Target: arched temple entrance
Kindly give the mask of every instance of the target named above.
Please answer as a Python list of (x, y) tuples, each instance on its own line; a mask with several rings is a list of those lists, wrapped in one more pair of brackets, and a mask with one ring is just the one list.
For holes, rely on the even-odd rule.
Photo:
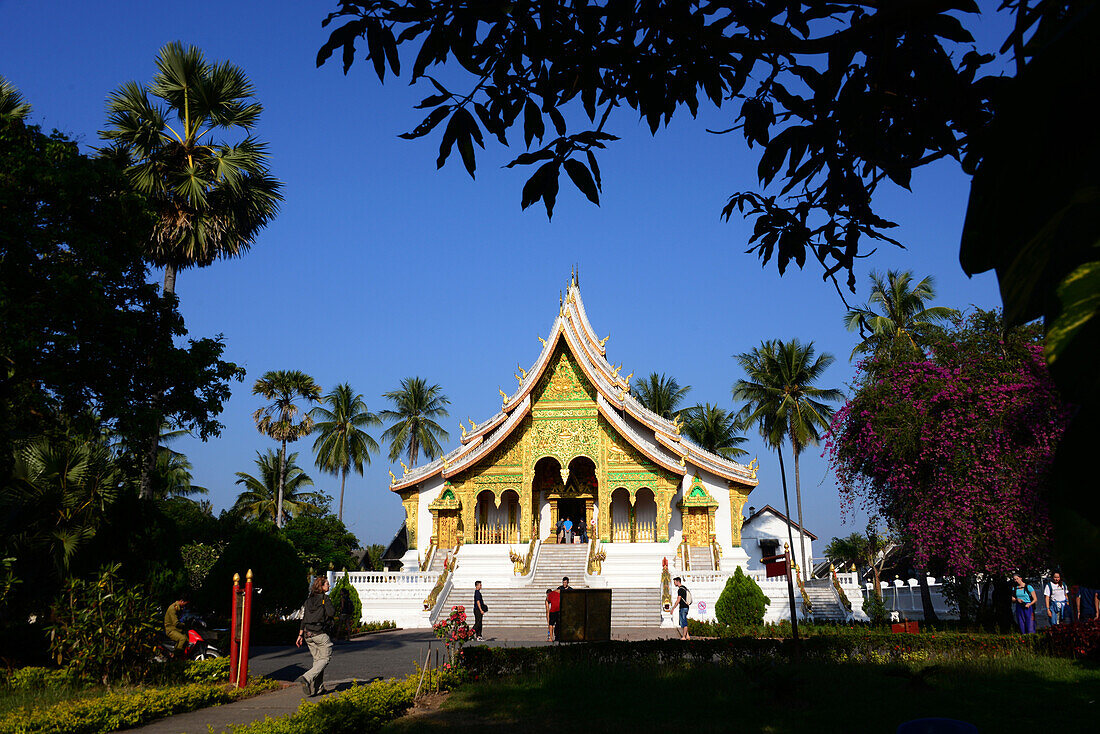
[(593, 513), (597, 498), (598, 484), (595, 461), (586, 456), (578, 456), (571, 460), (567, 470), (563, 470), (558, 460), (552, 457), (545, 457), (536, 462), (533, 483), (532, 499), (535, 504), (535, 515), (540, 521), (538, 531), (544, 541), (553, 542), (556, 538), (556, 529), (559, 521), (567, 518), (573, 521), (574, 528), (583, 520), (589, 530), (590, 537), (597, 535), (592, 527)]

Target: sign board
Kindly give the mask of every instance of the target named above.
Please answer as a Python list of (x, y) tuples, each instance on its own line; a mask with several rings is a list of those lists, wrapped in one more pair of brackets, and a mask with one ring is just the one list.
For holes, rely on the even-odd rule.
[(707, 606), (705, 601), (699, 601), (697, 607), (698, 605), (698, 612), (700, 616), (705, 615)]
[(611, 599), (612, 593), (610, 589), (570, 589), (561, 593), (560, 600), (560, 623), (558, 640), (563, 642), (582, 641), (605, 641), (610, 639), (611, 623)]

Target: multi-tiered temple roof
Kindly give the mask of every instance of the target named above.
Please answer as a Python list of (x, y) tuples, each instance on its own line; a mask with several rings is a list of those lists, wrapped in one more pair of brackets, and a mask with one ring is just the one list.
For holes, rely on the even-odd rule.
[(574, 277), (548, 336), (538, 358), (529, 370), (524, 371), (518, 388), (512, 395), (502, 395), (503, 404), (499, 412), (463, 433), (460, 446), (442, 457), (420, 467), (415, 467), (392, 482), (391, 489), (397, 492), (409, 489), (438, 475), (447, 479), (473, 467), (493, 452), (521, 423), (532, 407), (533, 390), (549, 367), (560, 342), (564, 341), (584, 376), (595, 389), (599, 414), (632, 446), (655, 464), (681, 477), (691, 471), (690, 464), (728, 481), (748, 487), (757, 486), (755, 468), (735, 462), (705, 450), (681, 435), (679, 424), (662, 418), (644, 407), (630, 393), (630, 375), (620, 376), (621, 365), (615, 368), (606, 358), (606, 337), (600, 340), (589, 321)]

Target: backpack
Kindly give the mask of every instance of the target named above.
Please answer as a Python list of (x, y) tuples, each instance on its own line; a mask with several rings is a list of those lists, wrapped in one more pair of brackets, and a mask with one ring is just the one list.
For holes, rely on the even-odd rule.
[(692, 595), (690, 591), (687, 587), (681, 586), (685, 592), (685, 597), (684, 601), (689, 607), (693, 603), (693, 599)]

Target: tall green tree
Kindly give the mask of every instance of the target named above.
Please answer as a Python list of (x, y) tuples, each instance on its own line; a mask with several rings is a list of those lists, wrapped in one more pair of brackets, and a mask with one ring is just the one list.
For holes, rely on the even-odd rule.
[(443, 451), (439, 441), (448, 439), (449, 435), (436, 420), (449, 416), (446, 407), (451, 401), (443, 394), (440, 384), (429, 385), (422, 377), (410, 377), (402, 380), (400, 389), (383, 394), (394, 405), (393, 410), (385, 410), (380, 413), (382, 419), (393, 424), (383, 432), (383, 439), (390, 443), (389, 460), (393, 463), (405, 452), (410, 466), (415, 466), (421, 452), (430, 460), (442, 455)]
[(804, 538), (800, 482), (799, 456), (807, 446), (817, 444), (823, 432), (828, 429), (834, 410), (826, 403), (843, 400), (843, 393), (836, 389), (815, 387), (835, 358), (826, 352), (816, 357), (813, 342), (804, 345), (795, 339), (788, 342), (766, 341), (750, 352), (737, 355), (736, 360), (746, 376), (733, 385), (733, 399), (746, 402), (739, 415), (744, 425), (758, 425), (779, 452), (781, 437), (785, 437), (791, 445), (795, 471), (795, 481), (802, 568), (808, 569)]
[[(113, 144), (106, 154), (125, 163), (132, 185), (150, 201), (156, 215), (146, 250), (147, 261), (165, 269), (164, 292), (173, 295), (178, 270), (208, 266), (218, 259), (242, 256), (251, 247), (259, 233), (277, 213), (282, 185), (268, 172), (266, 146), (251, 134), (263, 107), (253, 99), (253, 87), (242, 69), (228, 62), (208, 62), (200, 49), (177, 42), (162, 47), (155, 62), (157, 71), (148, 87), (130, 80), (109, 96), (107, 128), (99, 135)], [(156, 438), (150, 435), (142, 466), (141, 495), (150, 495), (150, 474), (156, 459)], [(154, 408), (164, 397), (158, 392), (150, 397)]]
[(925, 305), (935, 297), (934, 279), (929, 275), (913, 285), (913, 273), (888, 270), (885, 276), (872, 270), (870, 277), (872, 285), (869, 303), (849, 310), (843, 321), (849, 331), (859, 331), (862, 341), (853, 349), (852, 358), (858, 353), (889, 355), (895, 358), (921, 358), (929, 341), (930, 333), (936, 326), (960, 315), (957, 310), (945, 307)]
[(673, 419), (679, 408), (692, 388), (688, 386), (681, 387), (675, 377), (653, 372), (647, 377), (636, 378), (632, 387), (633, 393), (640, 403), (649, 410), (661, 417), (669, 420)]
[(253, 417), (259, 431), (280, 443), (278, 482), (278, 508), (275, 516), (276, 524), (281, 529), (283, 521), (282, 507), (286, 473), (286, 445), (310, 434), (314, 424), (313, 418), (299, 407), (298, 401), (305, 400), (311, 403), (321, 398), (321, 389), (309, 375), (297, 370), (270, 370), (254, 383), (252, 393), (271, 401), (255, 411)]
[(238, 471), (236, 485), (242, 485), (244, 489), (239, 495), (232, 510), (241, 516), (257, 519), (269, 518), (280, 528), (287, 517), (295, 517), (305, 512), (319, 510), (317, 494), (305, 490), (313, 485), (313, 481), (296, 462), (298, 456), (297, 452), (283, 456), (270, 449), (263, 453), (257, 452), (256, 464), (258, 469), (258, 476)]
[(128, 164), (127, 173), (133, 185), (153, 202), (158, 218), (146, 252), (150, 262), (165, 269), (164, 291), (174, 294), (177, 271), (192, 267), (205, 267), (219, 259), (243, 256), (279, 209), (282, 184), (269, 173), (267, 146), (251, 134), (263, 109), (254, 99), (254, 88), (243, 70), (230, 62), (208, 62), (200, 49), (175, 41), (162, 47), (155, 62), (157, 71), (148, 87), (130, 80), (109, 96), (107, 129), (99, 133)]
[(362, 476), (366, 465), (370, 464), (370, 454), (379, 452), (378, 443), (363, 429), (368, 426), (382, 426), (381, 418), (369, 411), (362, 395), (354, 392), (348, 383), (337, 384), (323, 399), (324, 404), (314, 407), (311, 412), (318, 436), (313, 445), (317, 466), (324, 471), (341, 477), (338, 519), (342, 521), (342, 516), (346, 479), (351, 470)]
[(742, 428), (736, 414), (709, 403), (685, 409), (686, 418), (682, 432), (691, 440), (706, 450), (730, 459), (746, 455), (746, 451), (738, 446), (748, 440), (740, 434)]

